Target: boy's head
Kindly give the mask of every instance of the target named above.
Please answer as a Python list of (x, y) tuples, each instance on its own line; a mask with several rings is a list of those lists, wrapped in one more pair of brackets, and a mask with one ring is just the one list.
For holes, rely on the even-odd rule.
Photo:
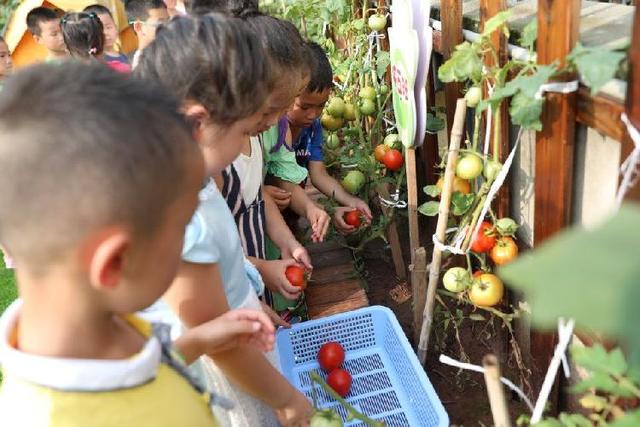
[(263, 119), (255, 133), (259, 133), (268, 129), (291, 107), (295, 99), (306, 85), (309, 77), (309, 59), (308, 52), (303, 39), (294, 25), (287, 21), (263, 14), (250, 12), (242, 15), (243, 18), (258, 36), (269, 56), (270, 64), (274, 71), (269, 87), (271, 91), (263, 115)]
[(46, 285), (55, 278), (79, 284), (78, 295), (97, 301), (106, 311), (129, 312), (143, 308), (159, 297), (170, 284), (179, 264), (183, 233), (197, 203), (197, 193), (203, 178), (202, 159), (173, 97), (155, 84), (121, 76), (103, 65), (71, 62), (58, 65), (42, 65), (30, 68), (9, 78), (0, 95), (0, 240), (20, 265), (19, 278), (28, 278)]
[(331, 65), (324, 50), (321, 46), (314, 42), (309, 41), (307, 44), (311, 62), (309, 83), (303, 92), (297, 97), (293, 107), (287, 114), (290, 124), (295, 127), (307, 127), (311, 125), (313, 121), (321, 115), (327, 101), (328, 101), (333, 85), (333, 75)]
[(4, 39), (0, 35), (0, 80), (2, 80), (10, 74), (12, 70), (13, 65), (11, 55), (7, 44)]
[(110, 10), (104, 6), (99, 4), (95, 4), (86, 7), (82, 12), (96, 14), (102, 24), (104, 32), (104, 51), (113, 51), (115, 45), (118, 39), (119, 32)]
[(267, 96), (266, 85), (270, 78), (269, 69), (265, 53), (255, 34), (240, 19), (213, 13), (199, 17), (176, 17), (159, 29), (156, 39), (142, 52), (136, 73), (145, 78), (159, 82), (183, 101), (183, 111), (193, 126), (196, 139), (201, 145), (209, 174), (219, 173), (237, 157), (247, 136), (261, 119), (263, 105)]
[(88, 13), (83, 12), (77, 13), (73, 12), (65, 14), (61, 20), (61, 28), (65, 44), (70, 55), (76, 58), (88, 58), (101, 56), (104, 50), (104, 32), (102, 24), (100, 20), (96, 14), (92, 12)]
[(143, 49), (153, 41), (156, 34), (156, 30), (161, 24), (166, 23), (169, 19), (169, 15), (165, 3), (161, 0), (125, 0), (125, 8), (129, 23), (131, 24), (138, 38), (138, 48)]
[(249, 11), (256, 12), (259, 10), (258, 0), (190, 0), (188, 12), (193, 15), (201, 15), (213, 12), (227, 14), (237, 16)]
[(51, 9), (44, 7), (38, 7), (31, 10), (27, 16), (27, 27), (37, 43), (43, 46), (52, 54), (57, 55), (61, 55), (65, 54), (66, 50), (60, 27), (60, 18), (59, 13)]

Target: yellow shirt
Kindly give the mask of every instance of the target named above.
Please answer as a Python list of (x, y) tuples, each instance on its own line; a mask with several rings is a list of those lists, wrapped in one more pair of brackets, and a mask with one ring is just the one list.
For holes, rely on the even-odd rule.
[[(1, 327), (0, 360), (3, 366), (4, 381), (0, 390), (0, 422), (3, 426), (100, 427), (112, 426), (195, 427), (217, 425), (208, 403), (208, 397), (198, 392), (177, 371), (161, 362), (161, 350), (159, 342), (155, 337), (151, 337), (141, 352), (130, 359), (124, 360), (85, 360), (44, 357), (26, 354), (17, 350), (10, 344), (15, 334), (19, 304), (10, 308), (2, 317)], [(146, 336), (150, 336), (150, 325), (138, 319), (129, 319), (133, 326)]]

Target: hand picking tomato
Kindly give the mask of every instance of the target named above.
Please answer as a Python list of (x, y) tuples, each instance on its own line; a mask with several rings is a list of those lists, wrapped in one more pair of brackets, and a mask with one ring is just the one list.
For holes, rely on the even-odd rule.
[(375, 147), (374, 152), (375, 159), (379, 162), (383, 163), (383, 159), (387, 152), (391, 150), (391, 148), (385, 144), (380, 144)]
[[(469, 181), (460, 178), (455, 175), (453, 185), (453, 192), (459, 192), (463, 194), (469, 194), (471, 191), (471, 185)], [(437, 188), (438, 187), (442, 193), (442, 191), (444, 184), (444, 178), (440, 177), (436, 184)]]
[(490, 256), (493, 262), (497, 265), (503, 265), (507, 264), (517, 257), (518, 252), (518, 248), (514, 240), (510, 237), (502, 237), (497, 240), (495, 246), (491, 249)]
[(346, 397), (350, 390), (352, 382), (352, 378), (350, 374), (345, 370), (340, 368), (336, 368), (330, 373), (327, 378), (327, 384), (342, 397)]
[(478, 306), (485, 307), (492, 307), (499, 303), (504, 294), (504, 286), (501, 280), (493, 274), (486, 273), (474, 280), (473, 284), (469, 292), (469, 297), (472, 303)]
[(385, 154), (383, 158), (383, 162), (386, 168), (392, 171), (396, 171), (402, 167), (404, 160), (401, 152), (395, 149), (391, 149)]
[(356, 228), (360, 227), (362, 220), (361, 221), (361, 216), (362, 216), (359, 210), (354, 210), (345, 213), (343, 218), (344, 218), (345, 223)]
[(345, 357), (345, 353), (343, 347), (339, 343), (335, 342), (327, 342), (320, 347), (317, 358), (320, 365), (325, 371), (330, 372), (335, 369), (340, 367), (344, 361)]
[(483, 221), (477, 233), (472, 242), (471, 249), (473, 252), (480, 253), (487, 253), (494, 247), (496, 243), (496, 239), (493, 225), (487, 221)]
[(288, 266), (285, 271), (285, 275), (288, 281), (294, 286), (302, 288), (304, 290), (307, 286), (307, 279), (305, 270), (301, 267), (296, 265)]
[(335, 411), (328, 409), (326, 410), (316, 410), (310, 421), (309, 427), (343, 427), (343, 423), (341, 418)]

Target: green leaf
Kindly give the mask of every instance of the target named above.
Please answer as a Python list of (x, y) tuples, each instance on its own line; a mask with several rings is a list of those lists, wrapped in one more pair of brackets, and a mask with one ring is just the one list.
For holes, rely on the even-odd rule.
[(640, 410), (636, 410), (632, 412), (627, 412), (624, 416), (610, 423), (608, 427), (636, 427), (640, 425)]
[(480, 55), (479, 46), (465, 41), (457, 46), (450, 59), (445, 62), (438, 70), (438, 76), (441, 81), (446, 82), (471, 80), (477, 82), (481, 80), (482, 76), (482, 62)]
[(575, 363), (593, 372), (603, 372), (608, 374), (620, 376), (626, 373), (627, 369), (627, 364), (624, 356), (621, 350), (617, 348), (608, 353), (601, 344), (596, 344), (591, 347), (573, 347), (571, 353)]
[(620, 387), (618, 384), (610, 375), (603, 372), (596, 372), (591, 374), (586, 378), (582, 380), (570, 388), (570, 391), (574, 393), (584, 393), (593, 389), (612, 394), (625, 397), (631, 397), (629, 392)]
[(638, 243), (640, 239), (640, 208), (636, 205), (626, 205), (621, 208), (616, 215), (598, 227), (587, 230), (576, 228), (565, 230), (498, 271), (499, 275), (514, 288), (524, 293), (531, 306), (533, 325), (542, 328), (556, 328), (558, 316), (574, 318), (579, 327), (589, 328), (605, 335), (618, 337), (629, 347), (631, 361), (640, 361), (640, 335), (637, 330), (640, 320), (640, 312), (637, 308), (637, 303), (640, 299), (640, 264), (638, 260)]
[(358, 19), (352, 22), (353, 28), (359, 31), (363, 30), (365, 27), (365, 23), (364, 19)]
[(451, 198), (451, 210), (453, 215), (458, 216), (464, 215), (471, 207), (475, 198), (475, 194), (464, 194), (460, 192), (453, 192)]
[(433, 114), (427, 113), (426, 127), (426, 131), (432, 133), (437, 133), (445, 128), (445, 123), (444, 119)]
[(593, 423), (589, 419), (583, 415), (579, 414), (575, 414), (561, 413), (559, 419), (563, 426), (572, 427), (592, 427)]
[(438, 213), (439, 209), (439, 205), (440, 203), (436, 201), (429, 201), (425, 203), (418, 207), (418, 211), (422, 214), (428, 216), (436, 216)]
[(594, 411), (599, 412), (606, 408), (608, 403), (606, 399), (600, 396), (595, 395), (591, 394), (587, 394), (579, 399), (579, 402), (582, 407), (586, 409), (590, 409)]
[(378, 79), (382, 79), (386, 72), (390, 64), (390, 56), (389, 52), (381, 50), (376, 54), (376, 70)]
[(434, 197), (435, 197), (439, 196), (441, 192), (440, 188), (435, 185), (428, 185), (423, 188), (424, 193), (429, 196)]
[(520, 46), (527, 49), (533, 49), (535, 43), (537, 39), (537, 20), (532, 20), (523, 28), (520, 40), (519, 41)]
[(550, 79), (556, 71), (556, 65), (553, 64), (538, 66), (535, 73), (520, 75), (505, 85), (508, 87), (512, 86), (521, 91), (526, 95), (530, 97), (534, 97), (540, 87)]
[(529, 129), (533, 129), (538, 131), (542, 131), (542, 125), (540, 121), (540, 117), (544, 100), (530, 97), (520, 92), (512, 98), (509, 112), (512, 119), (513, 123)]
[(512, 15), (512, 10), (506, 10), (496, 14), (485, 23), (483, 33), (482, 31), (481, 37), (487, 37), (491, 35), (495, 31), (505, 24)]
[(561, 422), (555, 419), (549, 418), (535, 424), (535, 427), (565, 427)]
[(613, 79), (619, 67), (620, 62), (626, 57), (626, 53), (607, 49), (602, 47), (594, 48), (586, 48), (578, 44), (574, 50), (567, 58), (573, 63), (584, 81), (591, 89), (592, 95), (598, 92), (602, 86), (612, 79)]

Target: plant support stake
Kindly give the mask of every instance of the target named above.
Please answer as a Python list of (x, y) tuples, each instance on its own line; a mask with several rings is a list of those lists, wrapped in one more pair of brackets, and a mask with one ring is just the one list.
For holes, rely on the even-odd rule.
[(511, 425), (503, 387), (500, 381), (501, 376), (498, 361), (495, 355), (489, 354), (483, 358), (484, 375), (494, 423), (495, 427), (510, 427)]
[[(436, 230), (436, 236), (439, 241), (444, 241), (447, 227), (451, 196), (455, 172), (455, 168), (463, 135), (463, 131), (466, 114), (466, 104), (465, 99), (461, 98), (457, 100), (446, 167), (445, 171), (443, 188), (439, 208), (439, 212)], [(435, 247), (433, 251), (432, 259), (429, 270), (429, 278), (427, 290), (427, 297), (423, 315), (423, 319), (418, 347), (418, 355), (420, 362), (424, 365), (427, 353), (429, 336), (432, 326), (436, 292), (439, 279), (442, 255), (440, 248)]]

